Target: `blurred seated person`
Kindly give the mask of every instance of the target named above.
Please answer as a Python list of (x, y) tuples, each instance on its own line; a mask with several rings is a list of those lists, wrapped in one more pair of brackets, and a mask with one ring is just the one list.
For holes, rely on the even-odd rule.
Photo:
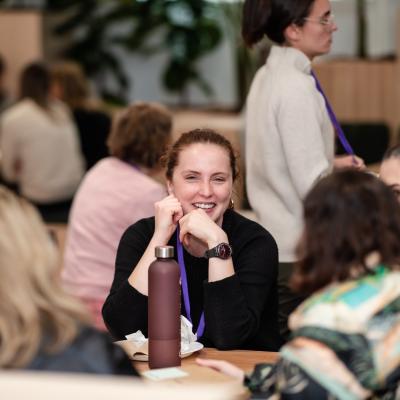
[(73, 62), (60, 62), (51, 67), (52, 80), (51, 91), (53, 96), (61, 100), (69, 106), (71, 110), (78, 129), (81, 147), (86, 163), (86, 170), (90, 169), (97, 161), (109, 155), (108, 149), (106, 143), (111, 125), (111, 119), (109, 115), (102, 111), (95, 108), (93, 102), (91, 103), (89, 99), (89, 85), (85, 76), (79, 65)]
[(84, 311), (84, 306), (77, 300), (65, 293), (61, 286), (59, 274), (57, 250), (35, 208), (24, 199), (17, 197), (13, 192), (0, 185), (0, 356), (0, 369), (19, 369), (62, 372), (137, 375), (123, 352), (111, 342), (110, 338), (105, 333), (101, 333), (89, 326), (89, 317)]
[[(292, 277), (292, 288), (304, 294), (313, 294), (290, 315), (289, 324), (292, 331), (291, 339), (280, 351), (281, 359), (269, 373), (266, 365), (258, 365), (253, 374), (244, 380), (256, 399), (394, 399), (400, 376), (400, 208), (392, 191), (373, 175), (353, 170), (346, 170), (331, 175), (319, 181), (306, 197), (304, 204), (305, 228), (298, 247), (299, 262)], [(244, 373), (233, 365), (213, 360), (198, 360), (199, 364), (211, 367), (240, 379), (244, 379)]]
[(41, 63), (32, 63), (23, 70), (20, 81), (20, 100), (2, 114), (0, 129), (0, 146), (2, 154), (2, 173), (5, 180), (16, 184), (21, 194), (35, 204), (46, 221), (52, 222), (54, 215), (60, 215), (60, 222), (66, 222), (71, 201), (84, 173), (83, 160), (79, 147), (77, 132), (68, 110), (61, 102), (51, 99), (49, 94), (50, 84), (50, 75), (46, 66)]
[(151, 177), (160, 170), (160, 159), (171, 139), (172, 120), (167, 110), (160, 105), (149, 103), (138, 103), (125, 109), (114, 123), (108, 143), (112, 156), (101, 160), (87, 173), (75, 196), (69, 220), (62, 276), (65, 286), (69, 292), (80, 298), (87, 306), (91, 313), (97, 328), (106, 329), (100, 312), (109, 291), (114, 275), (115, 258), (119, 241), (126, 228), (140, 219), (154, 215), (154, 203), (165, 197), (166, 187)]
[(5, 61), (1, 54), (0, 55), (0, 113), (2, 113), (5, 109), (11, 105), (11, 99), (10, 99), (5, 86), (5, 81), (7, 70), (7, 66)]
[(103, 307), (103, 316), (107, 327), (115, 338), (122, 339), (125, 335), (141, 330), (147, 337), (148, 285), (148, 267), (155, 258), (155, 246), (172, 245), (175, 249), (175, 258), (179, 260), (183, 282), (182, 312), (193, 324), (193, 331), (204, 345), (221, 349), (241, 349), (278, 350), (280, 343), (277, 316), (277, 281), (278, 255), (275, 240), (262, 226), (240, 215), (230, 208), (234, 181), (238, 177), (237, 162), (231, 143), (222, 136), (209, 129), (197, 129), (181, 135), (164, 157), (168, 191), (169, 195), (155, 204), (155, 217), (140, 220), (128, 228), (123, 235), (119, 244), (116, 260), (115, 274), (110, 293)]
[(397, 145), (387, 150), (383, 157), (380, 168), (379, 175), (382, 180), (393, 190), (398, 200), (400, 201), (400, 145)]

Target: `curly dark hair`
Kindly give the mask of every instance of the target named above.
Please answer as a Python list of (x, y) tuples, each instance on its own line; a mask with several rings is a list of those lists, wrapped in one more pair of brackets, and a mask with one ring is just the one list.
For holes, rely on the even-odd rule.
[(111, 155), (116, 157), (124, 161), (144, 166), (149, 168), (153, 168), (159, 165), (161, 156), (163, 155), (172, 138), (172, 117), (166, 108), (159, 104), (140, 102), (130, 106), (115, 120), (107, 142)]
[(392, 190), (372, 174), (353, 170), (344, 170), (332, 174), (318, 182), (305, 198), (304, 205), (304, 213), (305, 225), (303, 236), (298, 245), (297, 250), (300, 262), (296, 265), (291, 282), (293, 290), (306, 294), (310, 294), (334, 281), (344, 281), (354, 276), (370, 273), (370, 268), (366, 262), (367, 256), (376, 251), (380, 257), (380, 261), (391, 269), (400, 263), (400, 207)]
[(234, 182), (239, 175), (238, 162), (237, 163), (238, 157), (235, 152), (230, 141), (220, 134), (211, 129), (204, 128), (202, 129), (196, 129), (183, 133), (162, 158), (162, 162), (166, 169), (166, 176), (168, 180), (171, 180), (175, 168), (178, 163), (179, 155), (183, 149), (193, 144), (200, 143), (207, 143), (214, 144), (223, 148), (228, 153), (230, 161), (230, 165), (232, 173), (232, 178)]

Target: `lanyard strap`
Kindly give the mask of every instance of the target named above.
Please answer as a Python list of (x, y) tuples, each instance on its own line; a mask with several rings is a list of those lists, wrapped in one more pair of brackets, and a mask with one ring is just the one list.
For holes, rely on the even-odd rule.
[[(176, 233), (178, 260), (179, 265), (181, 274), (181, 280), (183, 295), (185, 309), (187, 318), (193, 324), (191, 317), (190, 303), (186, 271), (183, 254), (183, 249), (182, 244), (179, 238), (179, 228), (178, 226)], [(198, 339), (204, 334), (205, 325), (204, 310), (201, 315), (199, 323), (196, 334)]]
[(133, 162), (128, 162), (128, 163), (132, 168), (141, 173), (142, 173), (142, 172), (137, 164)]
[(322, 95), (324, 99), (329, 116), (332, 123), (335, 129), (337, 135), (347, 154), (352, 155), (354, 163), (355, 161), (355, 154), (343, 131), (331, 106), (314, 72), (311, 69), (311, 74), (316, 82), (316, 86), (318, 90)]

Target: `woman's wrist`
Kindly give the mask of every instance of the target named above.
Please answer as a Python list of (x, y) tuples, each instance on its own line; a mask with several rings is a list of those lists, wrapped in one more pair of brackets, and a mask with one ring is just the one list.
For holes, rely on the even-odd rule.
[(212, 235), (211, 234), (207, 240), (207, 244), (209, 250), (210, 249), (216, 246), (221, 243), (226, 243), (228, 242), (228, 238), (225, 232), (221, 229), (219, 229), (219, 231), (214, 232)]
[(163, 246), (167, 245), (171, 237), (171, 235), (166, 234), (162, 232), (159, 232), (155, 231), (150, 241), (149, 245), (153, 245), (154, 247), (159, 246)]

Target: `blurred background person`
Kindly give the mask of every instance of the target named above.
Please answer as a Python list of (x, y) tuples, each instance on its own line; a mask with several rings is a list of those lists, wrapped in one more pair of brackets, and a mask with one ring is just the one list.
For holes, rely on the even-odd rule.
[[(398, 399), (395, 394), (399, 384), (400, 368), (400, 208), (392, 191), (372, 174), (347, 169), (320, 180), (305, 198), (304, 207), (305, 228), (298, 247), (299, 262), (296, 266), (292, 278), (292, 289), (311, 296), (290, 315), (291, 340), (280, 351), (281, 359), (269, 374), (269, 366), (260, 364), (245, 382), (253, 393), (254, 398), (273, 399)], [(244, 379), (244, 372), (225, 362), (199, 360), (200, 364), (214, 368), (240, 379)]]
[(2, 114), (0, 129), (0, 146), (2, 154), (2, 173), (5, 180), (16, 184), (20, 193), (35, 204), (47, 222), (66, 222), (72, 199), (84, 173), (84, 165), (82, 155), (80, 151), (77, 132), (68, 110), (61, 102), (50, 98), (50, 75), (47, 67), (41, 63), (32, 63), (23, 70), (20, 80), (20, 100)]
[(380, 167), (379, 175), (382, 180), (390, 187), (391, 187), (400, 203), (400, 145), (396, 145), (391, 148), (387, 150), (383, 157)]
[(88, 307), (98, 328), (105, 329), (101, 313), (101, 309), (108, 294), (114, 274), (115, 259), (119, 240), (128, 226), (143, 218), (154, 215), (154, 203), (166, 196), (165, 186), (153, 179), (152, 175), (159, 173), (160, 167), (160, 158), (171, 140), (172, 119), (167, 109), (155, 103), (138, 103), (127, 108), (117, 117), (108, 141), (111, 156), (99, 161), (86, 175), (75, 197), (68, 226), (64, 262), (63, 277), (64, 283), (69, 292), (80, 298)]
[(69, 106), (72, 112), (79, 134), (81, 149), (85, 159), (87, 170), (91, 168), (97, 161), (109, 155), (106, 142), (111, 126), (111, 119), (109, 115), (95, 107), (94, 101), (90, 101), (89, 95), (90, 91), (89, 84), (80, 66), (73, 62), (60, 62), (55, 64), (51, 67), (52, 81), (51, 88), (51, 92), (54, 97), (60, 99)]
[(287, 317), (301, 301), (287, 286), (296, 258), (295, 247), (302, 230), (302, 202), (304, 197), (317, 180), (337, 168), (347, 167), (364, 168), (363, 160), (355, 156), (334, 157), (334, 126), (323, 97), (317, 87), (311, 70), (313, 58), (329, 53), (334, 33), (337, 29), (329, 0), (245, 0), (243, 10), (242, 33), (245, 43), (250, 47), (267, 37), (274, 43), (265, 64), (257, 72), (252, 83), (247, 100), (246, 125), (246, 179), (249, 202), (259, 221), (276, 239), (279, 250), (279, 307), (280, 329), (284, 338), (288, 339)]
[(89, 326), (89, 317), (84, 310), (84, 306), (77, 300), (66, 294), (61, 285), (59, 273), (57, 249), (50, 237), (37, 211), (27, 200), (17, 197), (13, 192), (0, 185), (0, 365), (0, 369), (21, 369), (62, 372), (137, 375), (130, 362), (119, 348), (113, 344), (108, 336)]
[(10, 99), (5, 85), (7, 70), (7, 66), (5, 60), (1, 54), (0, 55), (0, 113), (6, 109), (7, 107), (11, 105), (11, 99)]

